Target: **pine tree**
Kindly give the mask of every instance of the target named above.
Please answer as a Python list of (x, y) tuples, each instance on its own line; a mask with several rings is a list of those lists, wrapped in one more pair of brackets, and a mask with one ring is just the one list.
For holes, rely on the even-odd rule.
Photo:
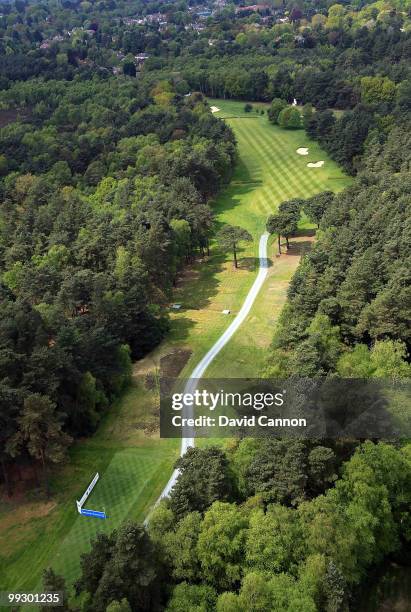
[[(62, 597), (62, 604), (52, 607), (63, 612), (67, 611), (67, 612), (71, 609), (68, 603), (68, 597), (65, 580), (63, 577), (55, 573), (53, 569), (50, 567), (43, 571), (43, 591), (47, 593), (60, 593)], [(50, 612), (50, 606), (45, 606), (40, 608), (42, 612)]]
[(14, 437), (11, 444), (11, 452), (15, 456), (22, 444), (26, 446), (29, 453), (32, 457), (41, 462), (46, 493), (50, 495), (47, 471), (48, 462), (60, 463), (65, 459), (67, 448), (73, 439), (63, 431), (62, 426), (63, 417), (56, 410), (56, 405), (46, 396), (36, 393), (28, 396), (25, 400), (21, 415), (18, 419), (19, 430)]

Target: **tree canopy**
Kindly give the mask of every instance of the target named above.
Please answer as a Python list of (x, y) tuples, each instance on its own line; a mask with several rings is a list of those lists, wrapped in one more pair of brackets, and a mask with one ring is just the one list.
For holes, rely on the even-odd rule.
[(217, 240), (221, 249), (225, 251), (232, 251), (233, 255), (235, 268), (238, 268), (238, 262), (237, 257), (239, 246), (241, 242), (252, 242), (252, 235), (245, 229), (238, 226), (225, 225), (217, 234)]

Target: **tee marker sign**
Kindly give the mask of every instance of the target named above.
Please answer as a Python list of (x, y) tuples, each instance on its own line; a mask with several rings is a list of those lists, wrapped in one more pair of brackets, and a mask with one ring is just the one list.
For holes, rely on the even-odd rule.
[(97, 472), (84, 493), (80, 500), (76, 500), (77, 507), (78, 513), (84, 516), (88, 516), (96, 518), (105, 519), (107, 518), (105, 511), (102, 512), (83, 508), (85, 502), (91, 493), (96, 484), (99, 479), (99, 473)]

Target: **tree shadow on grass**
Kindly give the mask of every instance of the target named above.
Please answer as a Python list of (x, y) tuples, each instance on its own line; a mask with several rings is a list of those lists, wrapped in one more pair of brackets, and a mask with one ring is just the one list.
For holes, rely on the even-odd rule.
[(298, 256), (300, 257), (310, 251), (312, 247), (312, 242), (307, 240), (307, 241), (292, 242), (291, 240), (289, 247), (289, 248), (286, 252), (287, 255), (292, 256)]
[[(238, 269), (252, 271), (250, 272), (257, 270), (257, 269), (259, 265), (259, 259), (255, 257), (243, 257), (245, 258), (240, 258), (238, 261)], [(233, 266), (234, 268), (234, 264), (233, 262)]]
[[(259, 186), (259, 182), (255, 181), (256, 182), (246, 181), (248, 182), (234, 183), (227, 187), (225, 191), (220, 194), (218, 201), (212, 204), (212, 209), (215, 214), (220, 214), (234, 209), (238, 207), (241, 199), (251, 193)], [(217, 219), (215, 222), (215, 227), (216, 233), (225, 224)]]
[(231, 186), (247, 186), (252, 187), (259, 186), (263, 184), (263, 180), (234, 180), (231, 182)]
[[(257, 257), (245, 257), (238, 260), (238, 269), (246, 270), (251, 271), (255, 271), (259, 269), (260, 263), (260, 259)], [(267, 258), (265, 267), (271, 267), (272, 263), (271, 259)]]
[(175, 318), (172, 323), (172, 341), (182, 341), (186, 339), (189, 335), (191, 330), (194, 326), (195, 322), (187, 316), (180, 316), (182, 317)]
[[(219, 283), (218, 274), (222, 272), (227, 256), (227, 254), (220, 252), (218, 248), (213, 249), (211, 257), (202, 262), (198, 262), (184, 270), (177, 282), (173, 297), (173, 302), (181, 304), (181, 316), (173, 318), (173, 333), (179, 340), (184, 341), (189, 335), (191, 329), (195, 323), (188, 317), (184, 316), (184, 310), (201, 310), (210, 306), (212, 299), (218, 292)], [(239, 206), (241, 199), (252, 193), (262, 182), (251, 175), (248, 168), (240, 158), (237, 163), (231, 182), (219, 195), (217, 200), (212, 207), (213, 211), (217, 214), (234, 209)], [(254, 257), (239, 257), (239, 269), (254, 271), (259, 267), (259, 259)], [(226, 224), (216, 219), (214, 226), (214, 235)], [(239, 253), (244, 249), (240, 248)], [(233, 257), (229, 253), (228, 257)], [(270, 261), (267, 265), (272, 265)]]
[(247, 181), (249, 182), (253, 180), (253, 178), (250, 173), (249, 169), (241, 157), (238, 157), (236, 165), (234, 169), (232, 181), (242, 180), (240, 181)]
[(294, 234), (294, 237), (312, 237), (316, 235), (317, 230), (314, 228), (298, 228)]
[(175, 301), (182, 304), (182, 309), (201, 309), (205, 308), (210, 304), (212, 297), (218, 293), (219, 280), (217, 276), (223, 269), (223, 265), (225, 261), (225, 253), (215, 253), (209, 259), (195, 265), (185, 270), (178, 281), (174, 296)]

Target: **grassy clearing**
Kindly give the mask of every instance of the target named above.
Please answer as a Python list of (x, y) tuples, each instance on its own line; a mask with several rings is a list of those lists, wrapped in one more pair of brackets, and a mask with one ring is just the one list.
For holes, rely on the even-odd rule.
[[(219, 221), (242, 225), (253, 233), (263, 231), (267, 216), (276, 210), (279, 203), (288, 199), (300, 197), (305, 198), (324, 190), (340, 191), (351, 181), (316, 143), (308, 138), (303, 130), (284, 130), (268, 123), (267, 114), (243, 113), (244, 102), (212, 101), (222, 110), (215, 116), (230, 117), (228, 121), (235, 132), (240, 153), (240, 159), (231, 185), (219, 199), (216, 206)], [(325, 165), (320, 168), (307, 168), (307, 163), (325, 160)], [(303, 157), (295, 153), (298, 147), (309, 147), (309, 155)], [(264, 105), (255, 105), (259, 109)]]
[[(231, 317), (237, 313), (254, 279), (257, 266), (258, 238), (264, 230), (267, 216), (275, 211), (282, 201), (298, 197), (305, 198), (324, 190), (340, 191), (351, 181), (316, 143), (310, 140), (302, 130), (290, 131), (269, 124), (267, 115), (256, 114), (256, 110), (266, 110), (268, 105), (254, 104), (252, 113), (244, 113), (244, 102), (210, 100), (210, 104), (220, 109), (216, 116), (225, 118), (234, 130), (238, 142), (239, 160), (231, 183), (214, 204), (218, 226), (227, 223), (244, 227), (254, 236), (254, 242), (243, 249), (239, 270), (234, 269), (231, 261), (223, 257), (214, 248), (209, 262), (196, 264), (182, 279), (176, 292), (175, 302), (182, 302), (184, 308), (177, 313), (172, 313), (172, 330), (166, 341), (148, 358), (152, 362), (159, 362), (160, 357), (183, 345), (193, 352), (182, 374), (187, 375), (229, 323)], [(270, 246), (272, 266), (264, 286), (246, 322), (217, 357), (205, 374), (209, 377), (237, 377), (257, 375), (264, 363), (267, 348), (272, 338), (274, 325), (286, 297), (287, 286), (298, 264), (300, 254), (308, 245), (310, 237), (302, 236), (296, 239), (290, 253), (279, 258), (275, 257), (275, 245)], [(310, 234), (312, 226), (304, 217), (300, 224), (301, 233)], [(325, 163), (322, 168), (307, 168), (307, 163), (324, 159)], [(298, 147), (309, 147), (309, 155), (301, 156), (296, 153)], [(230, 309), (232, 314), (227, 316), (220, 313), (224, 309)]]
[[(276, 210), (281, 201), (296, 197), (306, 197), (326, 189), (339, 191), (350, 181), (316, 144), (308, 139), (303, 131), (285, 131), (268, 123), (266, 114), (244, 113), (244, 102), (213, 101), (222, 110), (216, 115), (226, 118), (234, 130), (238, 141), (239, 159), (232, 183), (214, 204), (218, 224), (228, 223), (243, 226), (252, 233), (255, 241), (241, 252), (240, 269), (234, 270), (231, 259), (221, 255), (213, 245), (210, 260), (197, 263), (184, 273), (178, 284), (174, 299), (184, 305), (182, 310), (171, 314), (171, 331), (165, 342), (135, 367), (133, 384), (123, 398), (108, 413), (93, 438), (76, 444), (71, 450), (69, 463), (53, 477), (51, 502), (35, 497), (0, 502), (0, 589), (35, 589), (44, 566), (51, 565), (71, 582), (78, 575), (79, 554), (88, 548), (90, 539), (99, 531), (115, 529), (125, 518), (142, 519), (168, 480), (179, 446), (179, 440), (160, 440), (158, 436), (155, 396), (144, 388), (144, 375), (159, 365), (161, 357), (184, 348), (190, 356), (180, 375), (187, 375), (227, 326), (240, 307), (255, 277), (257, 265), (258, 239), (264, 229), (267, 216)], [(300, 254), (308, 245), (309, 239), (304, 235), (294, 240), (290, 253), (279, 258), (275, 257), (275, 245), (269, 246), (273, 266), (247, 320), (209, 368), (207, 376), (224, 377), (257, 376), (262, 366), (278, 315), (285, 301), (288, 283), (298, 264)], [(87, 506), (96, 509), (105, 508), (109, 517), (107, 521), (77, 516), (75, 502), (97, 470), (102, 477)], [(294, 151), (301, 146), (309, 147), (310, 154), (302, 158)], [(323, 168), (306, 168), (307, 162), (325, 160)], [(301, 230), (310, 229), (308, 220), (301, 220)], [(230, 309), (232, 315), (222, 315), (222, 309)], [(260, 104), (253, 107), (267, 108)]]
[[(70, 451), (70, 462), (55, 474), (51, 481), (52, 497), (50, 503), (40, 497), (10, 502), (3, 500), (0, 507), (0, 545), (2, 570), (0, 589), (33, 589), (38, 587), (42, 569), (50, 564), (70, 581), (77, 577), (79, 566), (79, 553), (88, 549), (90, 539), (99, 531), (110, 531), (127, 518), (143, 520), (154, 498), (159, 495), (168, 479), (170, 467), (178, 455), (178, 440), (160, 440), (157, 431), (156, 405), (154, 395), (145, 389), (143, 379), (136, 377), (121, 402), (116, 403), (103, 421), (96, 435), (89, 440), (78, 442)], [(109, 518), (105, 521), (78, 516), (74, 499), (79, 499), (96, 470), (102, 477), (85, 506), (95, 509), (105, 508)]]

